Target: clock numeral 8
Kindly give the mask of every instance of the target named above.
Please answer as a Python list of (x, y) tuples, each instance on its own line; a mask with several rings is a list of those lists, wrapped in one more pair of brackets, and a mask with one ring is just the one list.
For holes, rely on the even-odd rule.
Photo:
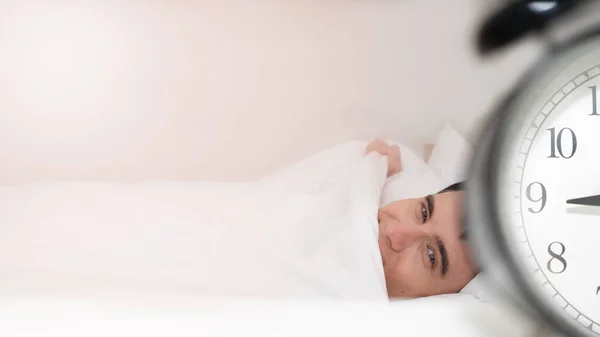
[[(549, 128), (548, 131), (550, 131), (550, 155), (546, 158), (556, 158), (561, 157), (566, 159), (570, 159), (575, 155), (577, 148), (577, 139), (575, 134), (573, 130), (569, 128), (562, 128), (557, 134), (555, 128)], [(563, 132), (569, 131), (571, 138), (571, 147), (570, 154), (565, 155), (563, 151)], [(558, 152), (558, 157), (556, 153)]]
[[(540, 202), (541, 204), (538, 210), (537, 211), (530, 207), (528, 208), (529, 212), (534, 213), (539, 213), (545, 208), (547, 196), (546, 189), (544, 185), (542, 183), (538, 182), (531, 182), (527, 187), (526, 192), (526, 196), (530, 201), (535, 203)], [(539, 186), (540, 194), (539, 198), (534, 199), (532, 195), (532, 190), (535, 185)]]
[[(566, 249), (563, 243), (559, 242), (552, 242), (548, 247), (548, 252), (551, 257), (547, 263), (547, 267), (549, 271), (555, 274), (559, 274), (564, 272), (567, 267), (567, 262), (563, 256)], [(555, 260), (561, 265), (561, 269), (557, 270), (552, 267), (557, 264), (552, 262)], [(558, 245), (561, 249), (560, 253), (555, 252), (552, 248), (554, 245)]]

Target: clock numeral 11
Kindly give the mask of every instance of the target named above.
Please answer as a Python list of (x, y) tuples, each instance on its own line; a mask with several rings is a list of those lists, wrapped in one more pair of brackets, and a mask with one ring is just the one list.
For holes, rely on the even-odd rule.
[[(559, 158), (559, 156), (565, 159), (570, 159), (575, 155), (577, 148), (577, 138), (573, 130), (569, 128), (563, 128), (557, 133), (554, 127), (546, 130), (550, 131), (550, 155), (546, 158)], [(563, 136), (565, 131), (570, 134), (571, 142), (571, 148), (565, 156), (563, 141)]]
[(599, 116), (597, 109), (597, 86), (594, 85), (587, 88), (591, 89), (592, 93), (592, 113), (589, 115)]

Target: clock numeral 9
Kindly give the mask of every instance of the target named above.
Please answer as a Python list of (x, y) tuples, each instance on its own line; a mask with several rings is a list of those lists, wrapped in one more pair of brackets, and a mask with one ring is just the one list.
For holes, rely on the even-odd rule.
[[(548, 131), (550, 131), (550, 156), (547, 158), (556, 158), (561, 157), (566, 159), (570, 159), (575, 155), (577, 148), (577, 139), (575, 134), (573, 130), (569, 128), (562, 128), (557, 134), (555, 128), (549, 128)], [(570, 134), (571, 142), (571, 148), (568, 155), (565, 155), (563, 151), (563, 134), (566, 130)], [(558, 152), (558, 157), (556, 153)]]
[[(551, 257), (547, 263), (547, 267), (549, 271), (555, 274), (559, 274), (564, 272), (567, 267), (567, 262), (563, 256), (566, 249), (563, 243), (554, 241), (548, 247), (548, 252)], [(561, 248), (560, 253), (555, 252), (552, 248), (557, 245)], [(553, 268), (556, 264), (560, 264), (560, 269)], [(553, 261), (557, 261), (554, 264)]]
[[(540, 203), (539, 209), (538, 210), (534, 210), (534, 209), (530, 207), (528, 208), (529, 212), (534, 213), (539, 213), (545, 208), (547, 197), (546, 189), (544, 185), (542, 183), (538, 182), (531, 182), (527, 187), (526, 192), (526, 196), (529, 201), (536, 203)], [(532, 195), (532, 190), (534, 186), (539, 186), (539, 197), (534, 199)]]

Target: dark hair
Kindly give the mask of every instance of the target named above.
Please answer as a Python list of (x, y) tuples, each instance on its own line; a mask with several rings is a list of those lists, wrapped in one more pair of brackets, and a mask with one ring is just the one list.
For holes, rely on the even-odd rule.
[[(459, 191), (464, 190), (464, 187), (465, 183), (463, 182), (457, 182), (445, 188), (438, 192), (438, 194), (444, 193), (447, 192)], [(462, 229), (460, 237), (463, 240), (467, 238), (466, 222), (462, 224)], [(461, 219), (462, 222), (465, 219)]]
[(438, 194), (448, 192), (464, 190), (464, 182), (457, 182), (445, 188), (438, 192)]
[[(461, 191), (465, 189), (465, 183), (464, 181), (462, 182), (458, 182), (451, 185), (445, 188), (438, 192), (438, 194), (448, 192), (457, 191)], [(467, 225), (464, 219), (461, 219), (462, 222), (463, 220), (461, 233), (460, 237), (462, 241), (467, 239)], [(476, 270), (475, 273), (476, 275), (480, 273), (482, 269), (478, 266), (476, 266)]]

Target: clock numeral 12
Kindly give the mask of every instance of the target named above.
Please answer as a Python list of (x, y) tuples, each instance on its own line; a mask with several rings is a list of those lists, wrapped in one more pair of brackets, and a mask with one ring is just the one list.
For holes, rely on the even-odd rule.
[[(556, 158), (561, 157), (567, 159), (571, 158), (575, 155), (577, 148), (577, 139), (575, 134), (573, 130), (569, 128), (562, 128), (557, 134), (555, 127), (546, 130), (550, 131), (550, 156), (547, 158)], [(570, 154), (565, 155), (563, 151), (563, 134), (566, 130), (571, 136), (571, 147)], [(557, 156), (557, 151), (559, 156)]]
[(592, 93), (592, 113), (589, 115), (599, 116), (597, 109), (597, 86), (594, 85), (587, 88), (591, 89)]
[[(566, 249), (563, 243), (554, 241), (548, 247), (548, 252), (551, 257), (547, 263), (547, 267), (549, 271), (555, 274), (559, 274), (564, 272), (567, 268), (567, 262), (563, 256)], [(553, 266), (557, 263), (551, 263), (556, 260), (561, 266), (560, 269), (554, 269)], [(560, 253), (555, 252), (552, 248), (556, 245), (559, 246), (561, 250)]]

